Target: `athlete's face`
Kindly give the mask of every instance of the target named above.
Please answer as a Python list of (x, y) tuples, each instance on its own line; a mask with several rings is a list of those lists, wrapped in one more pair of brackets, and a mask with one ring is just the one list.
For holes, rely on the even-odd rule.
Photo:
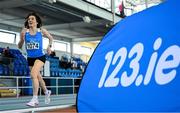
[(37, 23), (38, 24), (35, 16), (29, 16), (28, 19), (28, 23), (29, 27), (37, 27)]

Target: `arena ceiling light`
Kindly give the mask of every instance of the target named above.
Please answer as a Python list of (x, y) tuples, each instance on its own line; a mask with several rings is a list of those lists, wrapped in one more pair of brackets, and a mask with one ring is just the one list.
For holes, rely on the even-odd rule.
[(86, 16), (82, 17), (83, 21), (86, 23), (90, 23), (91, 22), (91, 18), (89, 16)]
[(54, 4), (52, 3), (56, 3), (56, 0), (49, 0), (49, 3)]

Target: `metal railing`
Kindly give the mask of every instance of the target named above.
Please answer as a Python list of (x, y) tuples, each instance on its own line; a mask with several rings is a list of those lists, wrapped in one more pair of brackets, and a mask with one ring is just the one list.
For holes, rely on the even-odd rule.
[[(77, 93), (75, 92), (75, 88), (77, 88), (80, 86), (75, 84), (75, 80), (81, 80), (81, 78), (77, 78), (65, 77), (43, 77), (44, 81), (46, 79), (52, 80), (53, 78), (56, 82), (55, 85), (51, 86), (45, 86), (48, 88), (54, 88), (56, 89), (56, 93), (54, 94), (59, 95), (58, 91), (60, 87), (61, 89), (61, 87), (63, 88), (67, 88), (72, 87), (73, 89), (72, 94), (73, 94)], [(20, 81), (20, 79), (26, 79), (24, 78), (28, 79), (32, 79), (31, 78), (30, 76), (0, 76), (0, 80), (7, 79), (15, 79), (16, 86), (8, 87), (10, 86), (4, 86), (0, 87), (0, 91), (2, 89), (16, 89), (16, 95), (17, 99), (19, 97), (19, 93), (17, 92), (21, 89), (30, 88), (32, 88), (32, 86), (21, 86), (19, 85)], [(63, 85), (59, 86), (59, 82), (60, 78), (62, 80), (68, 80), (68, 79), (72, 80), (71, 83), (72, 81), (72, 85)], [(41, 96), (42, 89), (40, 86), (40, 94)], [(0, 83), (1, 85), (1, 80)]]

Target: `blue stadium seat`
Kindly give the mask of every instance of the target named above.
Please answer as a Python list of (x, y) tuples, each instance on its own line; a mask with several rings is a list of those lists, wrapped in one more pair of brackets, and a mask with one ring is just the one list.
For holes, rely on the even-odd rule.
[(1, 64), (0, 66), (0, 75), (3, 75), (4, 70), (3, 72), (4, 69), (2, 68), (4, 68)]

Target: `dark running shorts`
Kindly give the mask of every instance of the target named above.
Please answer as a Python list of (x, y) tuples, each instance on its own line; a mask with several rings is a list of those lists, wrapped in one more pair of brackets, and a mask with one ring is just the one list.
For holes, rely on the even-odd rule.
[(29, 66), (33, 66), (35, 61), (38, 60), (43, 61), (41, 62), (45, 63), (46, 59), (45, 55), (44, 55), (40, 57), (32, 58), (28, 57), (27, 59), (28, 63)]

